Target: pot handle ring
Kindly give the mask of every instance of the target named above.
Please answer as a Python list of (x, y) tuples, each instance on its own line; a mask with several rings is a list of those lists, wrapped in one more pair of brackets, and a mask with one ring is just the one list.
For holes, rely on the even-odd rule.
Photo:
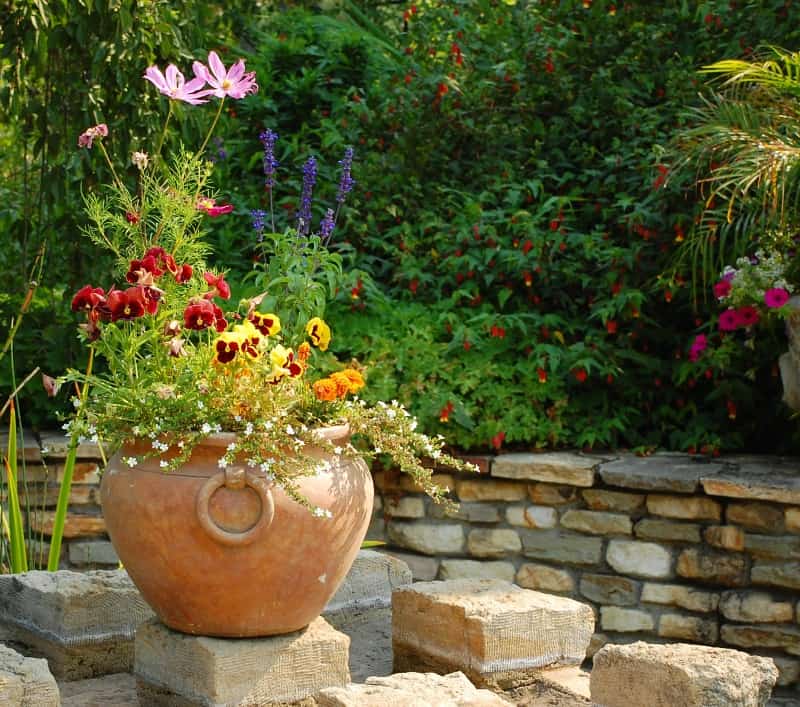
[[(243, 467), (226, 467), (224, 471), (219, 472), (205, 482), (197, 494), (195, 506), (197, 517), (203, 530), (213, 539), (225, 545), (242, 546), (250, 544), (260, 537), (270, 526), (273, 520), (275, 507), (270, 484), (264, 479), (247, 473)], [(261, 502), (261, 512), (255, 524), (250, 528), (242, 532), (232, 532), (219, 527), (210, 515), (209, 504), (212, 495), (223, 486), (232, 490), (251, 488), (257, 493)]]

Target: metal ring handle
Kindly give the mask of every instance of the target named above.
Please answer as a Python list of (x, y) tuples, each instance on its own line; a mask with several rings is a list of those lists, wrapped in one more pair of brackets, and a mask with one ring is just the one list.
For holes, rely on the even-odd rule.
[[(200, 489), (196, 498), (196, 513), (201, 526), (211, 538), (225, 545), (243, 546), (250, 544), (260, 537), (270, 526), (274, 517), (274, 502), (271, 491), (271, 485), (264, 479), (248, 473), (241, 467), (227, 467), (224, 471), (216, 474), (207, 480)], [(250, 487), (257, 493), (261, 502), (261, 512), (255, 524), (244, 532), (233, 532), (225, 530), (217, 525), (210, 515), (209, 504), (212, 495), (222, 486), (234, 490)]]

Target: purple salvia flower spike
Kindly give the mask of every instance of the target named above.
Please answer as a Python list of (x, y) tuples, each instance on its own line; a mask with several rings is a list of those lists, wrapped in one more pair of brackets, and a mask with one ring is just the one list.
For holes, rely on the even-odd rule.
[(311, 156), (304, 165), (303, 170), (303, 186), (301, 195), (300, 208), (297, 214), (298, 221), (297, 230), (299, 234), (306, 235), (310, 232), (311, 216), (311, 209), (313, 189), (316, 181), (317, 167), (315, 158)]
[(331, 238), (335, 226), (333, 209), (328, 208), (320, 224), (320, 237), (323, 244), (327, 245)]
[(336, 201), (341, 205), (345, 200), (346, 196), (352, 189), (355, 183), (351, 175), (351, 171), (354, 152), (353, 147), (348, 147), (345, 151), (344, 158), (338, 162), (341, 166), (342, 170)]
[(278, 138), (277, 134), (268, 128), (258, 136), (264, 146), (263, 169), (265, 176), (265, 185), (266, 189), (271, 189), (275, 184), (275, 172), (280, 163), (275, 159), (274, 150), (275, 144)]

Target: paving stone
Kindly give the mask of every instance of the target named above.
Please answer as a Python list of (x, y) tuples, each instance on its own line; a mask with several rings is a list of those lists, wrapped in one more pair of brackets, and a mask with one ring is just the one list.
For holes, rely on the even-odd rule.
[(0, 575), (0, 626), (11, 633), (16, 641), (48, 659), (51, 671), (58, 679), (80, 679), (130, 670), (133, 660), (133, 636), (138, 626), (153, 614), (124, 570), (101, 570), (82, 573), (67, 571), (50, 572), (36, 571), (15, 575)]
[(647, 496), (647, 509), (650, 514), (669, 518), (687, 520), (701, 520), (720, 521), (722, 512), (722, 507), (720, 503), (712, 499), (703, 497), (688, 497), (684, 496), (651, 494)]
[(758, 535), (747, 533), (744, 539), (744, 550), (757, 558), (788, 560), (800, 560), (800, 537), (792, 536), (780, 536)]
[(520, 527), (547, 529), (555, 527), (558, 523), (558, 514), (556, 510), (550, 507), (546, 506), (531, 505), (526, 507), (518, 506), (511, 506), (506, 509), (506, 519), (509, 524)]
[(721, 638), (725, 643), (746, 648), (782, 648), (790, 650), (800, 651), (800, 628), (778, 625), (744, 625), (724, 624), (721, 628)]
[(461, 524), (445, 523), (432, 523), (392, 521), (387, 524), (387, 535), (390, 541), (403, 548), (430, 555), (443, 554), (458, 554), (463, 550), (464, 542), (464, 531)]
[(729, 524), (735, 524), (751, 530), (759, 530), (769, 532), (782, 532), (784, 525), (784, 511), (779, 507), (763, 503), (742, 503), (732, 502), (727, 505), (726, 512), (726, 519)]
[(705, 492), (710, 495), (769, 501), (796, 505), (800, 504), (800, 473), (797, 461), (786, 463), (766, 458), (757, 462), (739, 464), (737, 469), (726, 469), (713, 476), (704, 476), (701, 480)]
[(678, 558), (676, 570), (681, 577), (732, 587), (744, 586), (748, 583), (747, 572), (747, 564), (744, 556), (740, 554), (721, 553), (702, 549), (690, 548), (682, 551)]
[(606, 645), (595, 655), (591, 677), (591, 694), (593, 703), (618, 707), (735, 707), (764, 707), (779, 673), (771, 660), (728, 649), (677, 643), (658, 645), (637, 642), (629, 645)]
[(425, 516), (425, 505), (423, 499), (419, 497), (410, 496), (406, 496), (398, 499), (387, 499), (384, 512), (386, 516), (397, 518), (421, 518)]
[(59, 688), (61, 695), (61, 707), (141, 707), (137, 695), (136, 680), (131, 673), (117, 673), (101, 677), (60, 683)]
[(298, 701), (313, 696), (324, 688), (344, 686), (349, 683), (348, 657), (349, 637), (332, 628), (322, 617), (316, 619), (305, 629), (289, 634), (253, 639), (229, 639), (193, 636), (172, 631), (155, 620), (148, 621), (138, 629), (136, 637), (136, 658), (134, 667), (140, 700), (145, 704), (171, 699), (191, 701), (204, 707), (222, 704), (231, 707)]
[(99, 564), (112, 565), (119, 565), (119, 558), (111, 542), (102, 540), (94, 541), (76, 541), (68, 544), (68, 554), (70, 562), (77, 565), (95, 565)]
[(0, 644), (0, 703), (6, 707), (60, 707), (60, 695), (55, 679), (50, 671), (46, 660), (24, 656), (9, 647)]
[(573, 503), (578, 500), (577, 490), (574, 486), (564, 485), (558, 485), (543, 483), (535, 483), (528, 485), (528, 494), (531, 501), (537, 504), (545, 505), (558, 506)]
[(756, 560), (753, 564), (751, 570), (751, 580), (753, 584), (757, 584), (787, 588), (796, 590), (800, 590), (800, 562), (782, 562), (760, 561)]
[(469, 532), (467, 540), (467, 549), (470, 555), (477, 557), (490, 558), (504, 557), (511, 553), (518, 553), (522, 548), (520, 537), (514, 529), (474, 529)]
[(358, 553), (350, 569), (339, 587), (324, 609), (323, 616), (327, 618), (336, 613), (358, 611), (366, 609), (391, 607), (391, 594), (395, 588), (412, 582), (412, 572), (406, 563), (397, 558), (374, 550), (362, 549)]
[(411, 570), (413, 581), (428, 581), (436, 579), (439, 568), (439, 559), (434, 557), (402, 552), (392, 548), (381, 548), (379, 552), (395, 558), (406, 564)]
[(730, 525), (725, 526), (709, 526), (704, 531), (704, 538), (707, 544), (716, 548), (739, 552), (745, 549), (745, 533), (741, 528)]
[(527, 495), (527, 487), (523, 484), (511, 481), (499, 481), (488, 479), (481, 479), (477, 480), (457, 480), (456, 485), (456, 494), (461, 501), (503, 501), (510, 502), (524, 500)]
[(632, 531), (632, 520), (626, 515), (613, 513), (573, 509), (569, 509), (561, 518), (561, 525), (569, 529), (581, 532), (599, 535), (630, 535)]
[(668, 521), (649, 518), (644, 518), (636, 523), (634, 531), (637, 538), (648, 540), (660, 540), (697, 543), (701, 542), (701, 526), (697, 524)]
[(726, 591), (721, 596), (719, 606), (720, 612), (727, 620), (748, 623), (754, 623), (792, 622), (794, 618), (794, 605), (787, 601), (777, 601), (769, 594), (763, 592), (749, 591)]
[(672, 575), (672, 555), (668, 549), (658, 544), (631, 540), (615, 540), (610, 541), (607, 549), (606, 558), (610, 566), (621, 574), (638, 576), (650, 578), (666, 578)]
[(642, 590), (641, 601), (645, 603), (651, 603), (676, 606), (692, 611), (708, 613), (716, 611), (719, 603), (720, 594), (709, 592), (682, 585), (645, 583)]
[(646, 611), (639, 609), (632, 609), (613, 606), (602, 606), (600, 609), (600, 620), (601, 626), (604, 631), (628, 632), (649, 632), (654, 631), (655, 627), (653, 616)]
[(386, 677), (368, 677), (364, 684), (350, 684), (344, 687), (322, 689), (315, 701), (319, 707), (428, 707), (432, 705), (447, 705), (451, 707), (509, 707), (509, 702), (489, 690), (476, 688), (462, 672), (455, 672), (443, 676), (433, 673), (397, 673)]
[(707, 644), (716, 643), (719, 635), (719, 626), (717, 620), (679, 614), (671, 614), (667, 613), (660, 616), (658, 627), (658, 635), (663, 638), (686, 640)]
[(610, 575), (584, 573), (580, 580), (580, 591), (581, 595), (592, 601), (602, 604), (623, 605), (636, 605), (641, 587), (641, 583), (627, 578)]
[(513, 582), (515, 577), (515, 567), (511, 562), (495, 561), (486, 561), (451, 559), (442, 559), (438, 578), (442, 580), (463, 579), (495, 579)]
[(420, 583), (397, 589), (393, 596), (393, 643), (395, 671), (404, 672), (410, 670), (445, 673), (460, 669), (476, 686), (495, 685), (503, 687), (533, 674), (547, 666), (569, 665), (582, 663), (594, 626), (594, 615), (591, 607), (569, 599), (524, 589), (509, 583), (490, 580), (453, 580), (445, 582)]
[(516, 584), (525, 588), (550, 592), (571, 593), (575, 588), (575, 581), (571, 573), (567, 570), (557, 568), (546, 565), (533, 563), (525, 563), (520, 567), (515, 579)]
[(580, 492), (588, 506), (591, 510), (618, 512), (633, 514), (643, 510), (645, 505), (645, 495), (639, 494), (601, 489), (585, 489)]
[(796, 533), (800, 533), (800, 508), (787, 508), (785, 512), (785, 527), (788, 532)]
[(710, 476), (722, 470), (722, 465), (701, 463), (694, 462), (691, 457), (685, 455), (665, 454), (655, 454), (648, 457), (627, 456), (612, 462), (601, 464), (598, 472), (603, 481), (611, 486), (650, 491), (668, 491), (686, 493), (693, 493), (699, 488), (700, 476)]
[(501, 508), (494, 504), (479, 502), (474, 503), (460, 502), (456, 510), (447, 510), (446, 507), (440, 504), (431, 504), (429, 510), (429, 516), (436, 518), (443, 518), (460, 520), (472, 523), (495, 523), (500, 521), (502, 517), (502, 513)]
[(599, 564), (602, 558), (603, 538), (581, 536), (558, 531), (536, 530), (521, 529), (519, 532), (523, 548), (523, 555), (535, 559), (581, 565), (594, 565)]
[(495, 458), (492, 467), (492, 476), (496, 477), (564, 484), (581, 487), (590, 487), (594, 485), (595, 468), (599, 460), (578, 454), (564, 452), (540, 453), (522, 453), (503, 454)]

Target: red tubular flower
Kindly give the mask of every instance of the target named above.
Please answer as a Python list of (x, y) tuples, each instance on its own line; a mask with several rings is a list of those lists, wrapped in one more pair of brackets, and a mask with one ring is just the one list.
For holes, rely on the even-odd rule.
[(505, 438), (506, 434), (503, 430), (492, 437), (491, 443), (494, 448), (499, 451)]
[(225, 281), (223, 275), (217, 276), (209, 272), (204, 273), (204, 278), (208, 285), (213, 288), (203, 296), (207, 299), (210, 299), (216, 296), (226, 300), (230, 298), (231, 294), (229, 285)]
[(447, 401), (446, 405), (440, 410), (439, 417), (439, 422), (445, 423), (449, 421), (449, 415), (454, 411), (454, 406), (451, 401)]
[(90, 285), (86, 285), (74, 295), (72, 302), (72, 310), (77, 311), (82, 310), (91, 311), (106, 301), (104, 290), (101, 288), (94, 288)]
[(184, 325), (186, 329), (202, 330), (207, 328), (215, 323), (216, 318), (214, 305), (209, 300), (197, 300), (190, 303), (184, 310)]
[(490, 332), (491, 336), (495, 338), (504, 338), (506, 333), (504, 328), (497, 325), (493, 325)]
[(581, 368), (574, 371), (574, 375), (577, 381), (581, 383), (585, 382), (588, 376), (587, 372)]
[(546, 370), (540, 367), (536, 369), (538, 370), (537, 371), (539, 383), (543, 384), (547, 382), (547, 374)]

